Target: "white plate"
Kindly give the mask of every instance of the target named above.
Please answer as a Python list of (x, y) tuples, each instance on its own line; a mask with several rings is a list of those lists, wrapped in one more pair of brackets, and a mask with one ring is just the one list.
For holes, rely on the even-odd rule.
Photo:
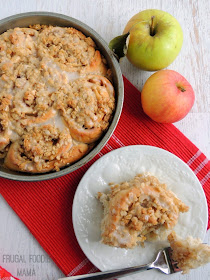
[[(96, 199), (97, 191), (106, 192), (109, 188), (108, 183), (113, 182), (118, 183), (133, 178), (136, 174), (144, 172), (149, 172), (154, 175), (162, 182), (166, 183), (169, 189), (173, 191), (183, 202), (190, 207), (189, 212), (180, 214), (179, 221), (174, 229), (180, 236), (184, 237), (190, 235), (204, 239), (207, 227), (208, 214), (206, 198), (202, 187), (197, 178), (192, 171), (184, 162), (174, 155), (162, 149), (150, 146), (137, 146), (124, 147), (113, 151), (105, 155), (93, 164), (88, 170), (80, 182), (75, 195), (73, 205), (73, 225), (77, 239), (81, 248), (90, 261), (98, 268), (103, 271), (137, 265), (151, 262), (159, 249), (168, 245), (166, 241), (163, 242), (145, 243), (145, 248), (138, 247), (129, 250), (118, 248), (114, 248), (100, 243), (100, 225), (102, 217), (102, 204)], [(143, 279), (151, 280), (168, 279), (178, 279), (176, 274), (168, 276), (154, 270), (151, 270), (123, 278), (128, 280)]]

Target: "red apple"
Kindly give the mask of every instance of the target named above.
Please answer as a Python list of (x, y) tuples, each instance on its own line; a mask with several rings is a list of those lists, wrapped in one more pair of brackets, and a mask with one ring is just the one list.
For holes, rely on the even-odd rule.
[(171, 123), (176, 122), (184, 118), (188, 113), (191, 109), (194, 103), (195, 97), (194, 92), (191, 86), (187, 80), (181, 75), (175, 71), (171, 70), (162, 70), (155, 73), (148, 78), (142, 90), (141, 96), (142, 106), (145, 113), (152, 119), (157, 122), (164, 123)]

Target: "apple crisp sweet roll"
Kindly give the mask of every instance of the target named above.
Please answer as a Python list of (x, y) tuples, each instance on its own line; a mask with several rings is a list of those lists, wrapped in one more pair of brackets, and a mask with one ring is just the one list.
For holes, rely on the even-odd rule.
[(34, 173), (42, 173), (56, 170), (69, 164), (73, 163), (81, 158), (96, 145), (98, 140), (106, 130), (110, 124), (115, 107), (115, 97), (114, 88), (111, 82), (112, 78), (111, 70), (107, 68), (107, 64), (93, 40), (74, 28), (41, 25), (37, 24), (28, 28), (13, 28), (0, 35), (0, 154), (1, 164), (5, 167), (16, 171)]
[(69, 128), (71, 134), (74, 139), (81, 142), (88, 143), (92, 143), (99, 139), (103, 132), (108, 126), (115, 105), (114, 90), (112, 85), (109, 80), (102, 76), (96, 75), (89, 75), (84, 78), (79, 79), (71, 83), (71, 90), (60, 89), (62, 90), (58, 92), (57, 103), (57, 107), (60, 111)]
[(88, 145), (81, 143), (77, 143), (73, 141), (68, 129), (68, 128), (63, 129), (62, 131), (53, 125), (44, 125), (44, 126), (29, 128), (24, 132), (19, 140), (11, 144), (7, 154), (4, 162), (5, 166), (13, 170), (29, 172), (34, 173), (40, 173), (47, 172), (51, 170), (57, 170), (61, 167), (74, 162), (83, 156), (88, 150)]
[(98, 198), (103, 205), (104, 211), (104, 215), (101, 224), (101, 239), (102, 243), (112, 246), (124, 248), (133, 248), (139, 244), (143, 245), (144, 241), (161, 240), (166, 238), (169, 232), (176, 224), (178, 220), (180, 212), (187, 212), (188, 208), (173, 192), (167, 189), (166, 184), (161, 184), (156, 177), (146, 174), (139, 174), (129, 181), (118, 184), (111, 184), (111, 191), (107, 194), (98, 192)]

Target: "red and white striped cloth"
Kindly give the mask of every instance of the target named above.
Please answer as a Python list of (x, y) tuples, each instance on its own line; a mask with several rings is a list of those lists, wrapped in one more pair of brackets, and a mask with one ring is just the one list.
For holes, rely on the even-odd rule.
[(13, 277), (10, 273), (0, 266), (0, 279), (3, 280), (20, 280), (17, 278)]
[(75, 191), (80, 180), (92, 163), (105, 154), (120, 147), (130, 145), (150, 145), (159, 147), (169, 151), (176, 155), (189, 165), (200, 181), (206, 194), (209, 210), (210, 208), (210, 163), (203, 153), (178, 130), (171, 124), (159, 124), (149, 119), (143, 112), (140, 103), (140, 93), (128, 80), (124, 78), (125, 92), (125, 98), (124, 105), (121, 117), (117, 127), (113, 135), (107, 144), (97, 156), (89, 163), (74, 172), (63, 177), (48, 181), (38, 182), (22, 182), (12, 181), (5, 179), (0, 179), (0, 192), (8, 203), (13, 209), (53, 260), (64, 273), (66, 275), (75, 275), (93, 272), (97, 270), (89, 261), (82, 252), (76, 240), (73, 229), (71, 217), (72, 217), (72, 204)]

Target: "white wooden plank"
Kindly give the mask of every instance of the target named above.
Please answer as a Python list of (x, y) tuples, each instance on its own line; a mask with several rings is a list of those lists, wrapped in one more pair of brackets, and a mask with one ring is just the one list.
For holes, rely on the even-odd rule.
[[(128, 20), (139, 11), (149, 8), (153, 8), (165, 10), (175, 16), (182, 26), (184, 34), (184, 43), (180, 54), (177, 58), (168, 68), (176, 71), (182, 74), (190, 82), (194, 89), (196, 96), (195, 104), (188, 116), (175, 125), (209, 157), (210, 155), (210, 105), (209, 82), (209, 42), (207, 39), (209, 35), (208, 17), (209, 13), (209, 1), (203, 0), (188, 1), (182, 0), (146, 0), (142, 1), (134, 0), (106, 0), (36, 0), (8, 0), (6, 1), (0, 1), (0, 19), (14, 14), (31, 11), (50, 11), (65, 14), (77, 18), (90, 26), (94, 29), (108, 42), (117, 35), (121, 34)], [(2, 265), (15, 275), (17, 275), (17, 268), (34, 268), (36, 272), (36, 276), (29, 277), (21, 277), (22, 280), (51, 280), (58, 279), (62, 274), (53, 262), (47, 258), (46, 254), (35, 239), (12, 210), (7, 204), (1, 196), (0, 198), (0, 265)], [(124, 75), (140, 90), (141, 90), (146, 80), (152, 73), (139, 70), (133, 66), (125, 58), (121, 63), (121, 68)], [(195, 271), (188, 276), (177, 276), (176, 279), (189, 280), (198, 280), (209, 279), (210, 264)], [(15, 254), (24, 255), (26, 259), (27, 264), (15, 263), (7, 263), (3, 262), (3, 254)], [(42, 255), (50, 262), (45, 262), (41, 264), (31, 264), (28, 260), (30, 254)], [(206, 242), (210, 243), (210, 230), (206, 236)]]

